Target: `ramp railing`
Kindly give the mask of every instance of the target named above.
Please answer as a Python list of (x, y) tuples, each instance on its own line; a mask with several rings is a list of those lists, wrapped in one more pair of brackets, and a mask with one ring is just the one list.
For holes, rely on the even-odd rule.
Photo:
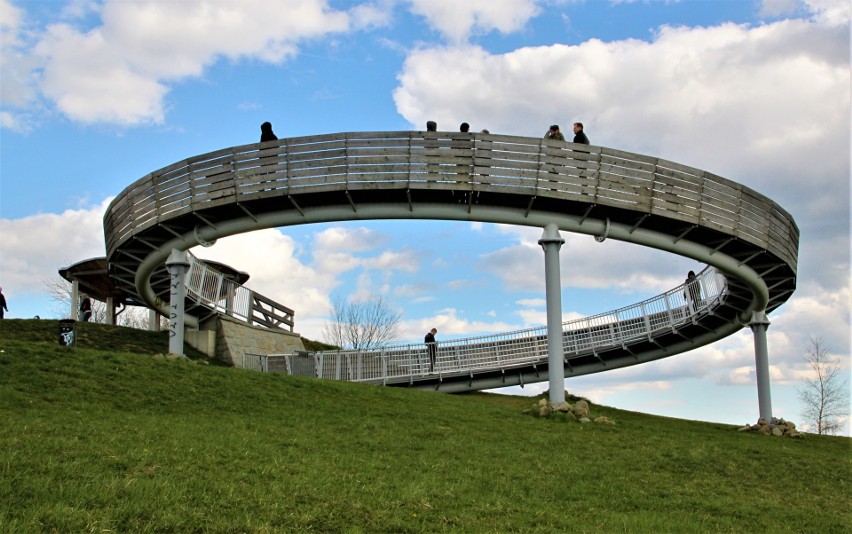
[[(389, 346), (369, 351), (345, 350), (290, 354), (247, 355), (247, 367), (269, 371), (272, 367), (289, 374), (329, 379), (379, 383), (436, 374), (463, 374), (486, 370), (498, 370), (547, 362), (547, 326), (511, 332), (438, 342), (435, 367), (432, 371), (426, 347), (423, 343)], [(713, 267), (707, 267), (695, 277), (698, 290), (690, 292), (685, 284), (646, 300), (620, 309), (563, 323), (563, 349), (566, 361), (570, 364), (570, 359), (610, 348), (653, 339), (655, 335), (695, 322), (702, 315), (709, 314), (724, 301), (727, 291), (726, 278)], [(248, 362), (251, 357), (259, 358), (259, 362)]]
[(287, 328), (292, 332), (294, 327), (294, 311), (287, 307), (251, 290), (229, 278), (222, 272), (212, 268), (203, 261), (188, 253), (190, 266), (186, 278), (187, 295), (198, 303), (208, 308), (215, 313), (222, 313), (253, 325), (260, 325), (269, 328)]

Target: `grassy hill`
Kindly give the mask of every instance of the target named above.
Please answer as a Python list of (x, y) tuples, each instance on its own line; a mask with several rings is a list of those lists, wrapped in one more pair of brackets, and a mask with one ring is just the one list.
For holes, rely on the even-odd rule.
[(734, 426), (664, 418), (592, 405), (592, 416), (607, 415), (616, 425), (582, 424), (522, 415), (535, 399), (487, 394), (452, 395), (291, 377), (151, 357), (168, 349), (165, 334), (83, 323), (77, 348), (59, 347), (57, 321), (2, 320), (0, 332), (0, 532), (303, 532), (850, 532), (850, 439), (809, 435), (799, 440), (737, 432)]

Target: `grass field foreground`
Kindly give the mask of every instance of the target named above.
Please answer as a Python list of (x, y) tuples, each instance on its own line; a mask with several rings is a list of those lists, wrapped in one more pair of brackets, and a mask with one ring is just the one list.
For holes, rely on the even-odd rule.
[(161, 334), (93, 324), (81, 325), (80, 344), (73, 349), (57, 345), (57, 321), (3, 320), (0, 331), (0, 532), (435, 532), (850, 532), (850, 439), (811, 435), (799, 440), (736, 432), (735, 426), (665, 418), (592, 405), (592, 416), (607, 415), (616, 425), (583, 424), (521, 415), (537, 399), (489, 394), (452, 395), (291, 377), (153, 357), (166, 351), (167, 338)]

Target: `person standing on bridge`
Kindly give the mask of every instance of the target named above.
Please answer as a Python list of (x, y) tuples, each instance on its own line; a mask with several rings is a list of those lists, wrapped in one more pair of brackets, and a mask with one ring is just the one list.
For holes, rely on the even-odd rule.
[(562, 134), (558, 125), (555, 124), (550, 126), (549, 130), (546, 133), (544, 137), (547, 139), (557, 140), (561, 141), (565, 141), (564, 135)]
[(573, 126), (574, 135), (573, 142), (576, 143), (589, 145), (590, 141), (584, 132), (584, 125), (580, 122), (576, 122)]
[(278, 140), (278, 137), (273, 133), (272, 126), (270, 122), (265, 122), (261, 124), (261, 132), (260, 142), (265, 142), (269, 141)]
[(694, 313), (701, 300), (701, 289), (697, 278), (694, 272), (690, 270), (685, 281), (685, 288), (684, 295), (687, 301), (690, 313)]
[(427, 352), (429, 357), (430, 363), (430, 372), (434, 372), (435, 362), (436, 364), (437, 349), (435, 337), (435, 334), (437, 334), (437, 328), (432, 328), (426, 335), (424, 339), (427, 348)]

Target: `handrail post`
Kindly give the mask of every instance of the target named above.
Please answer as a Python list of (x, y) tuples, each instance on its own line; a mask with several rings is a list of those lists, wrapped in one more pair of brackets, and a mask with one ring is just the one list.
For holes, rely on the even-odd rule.
[(382, 369), (382, 379), (386, 381), (388, 377), (387, 374), (387, 358), (385, 349), (382, 349), (380, 357), (381, 357)]
[(669, 321), (669, 325), (672, 326), (674, 325), (675, 321), (673, 314), (673, 310), (672, 308), (670, 296), (667, 291), (664, 295), (664, 300), (666, 309), (666, 313)]

